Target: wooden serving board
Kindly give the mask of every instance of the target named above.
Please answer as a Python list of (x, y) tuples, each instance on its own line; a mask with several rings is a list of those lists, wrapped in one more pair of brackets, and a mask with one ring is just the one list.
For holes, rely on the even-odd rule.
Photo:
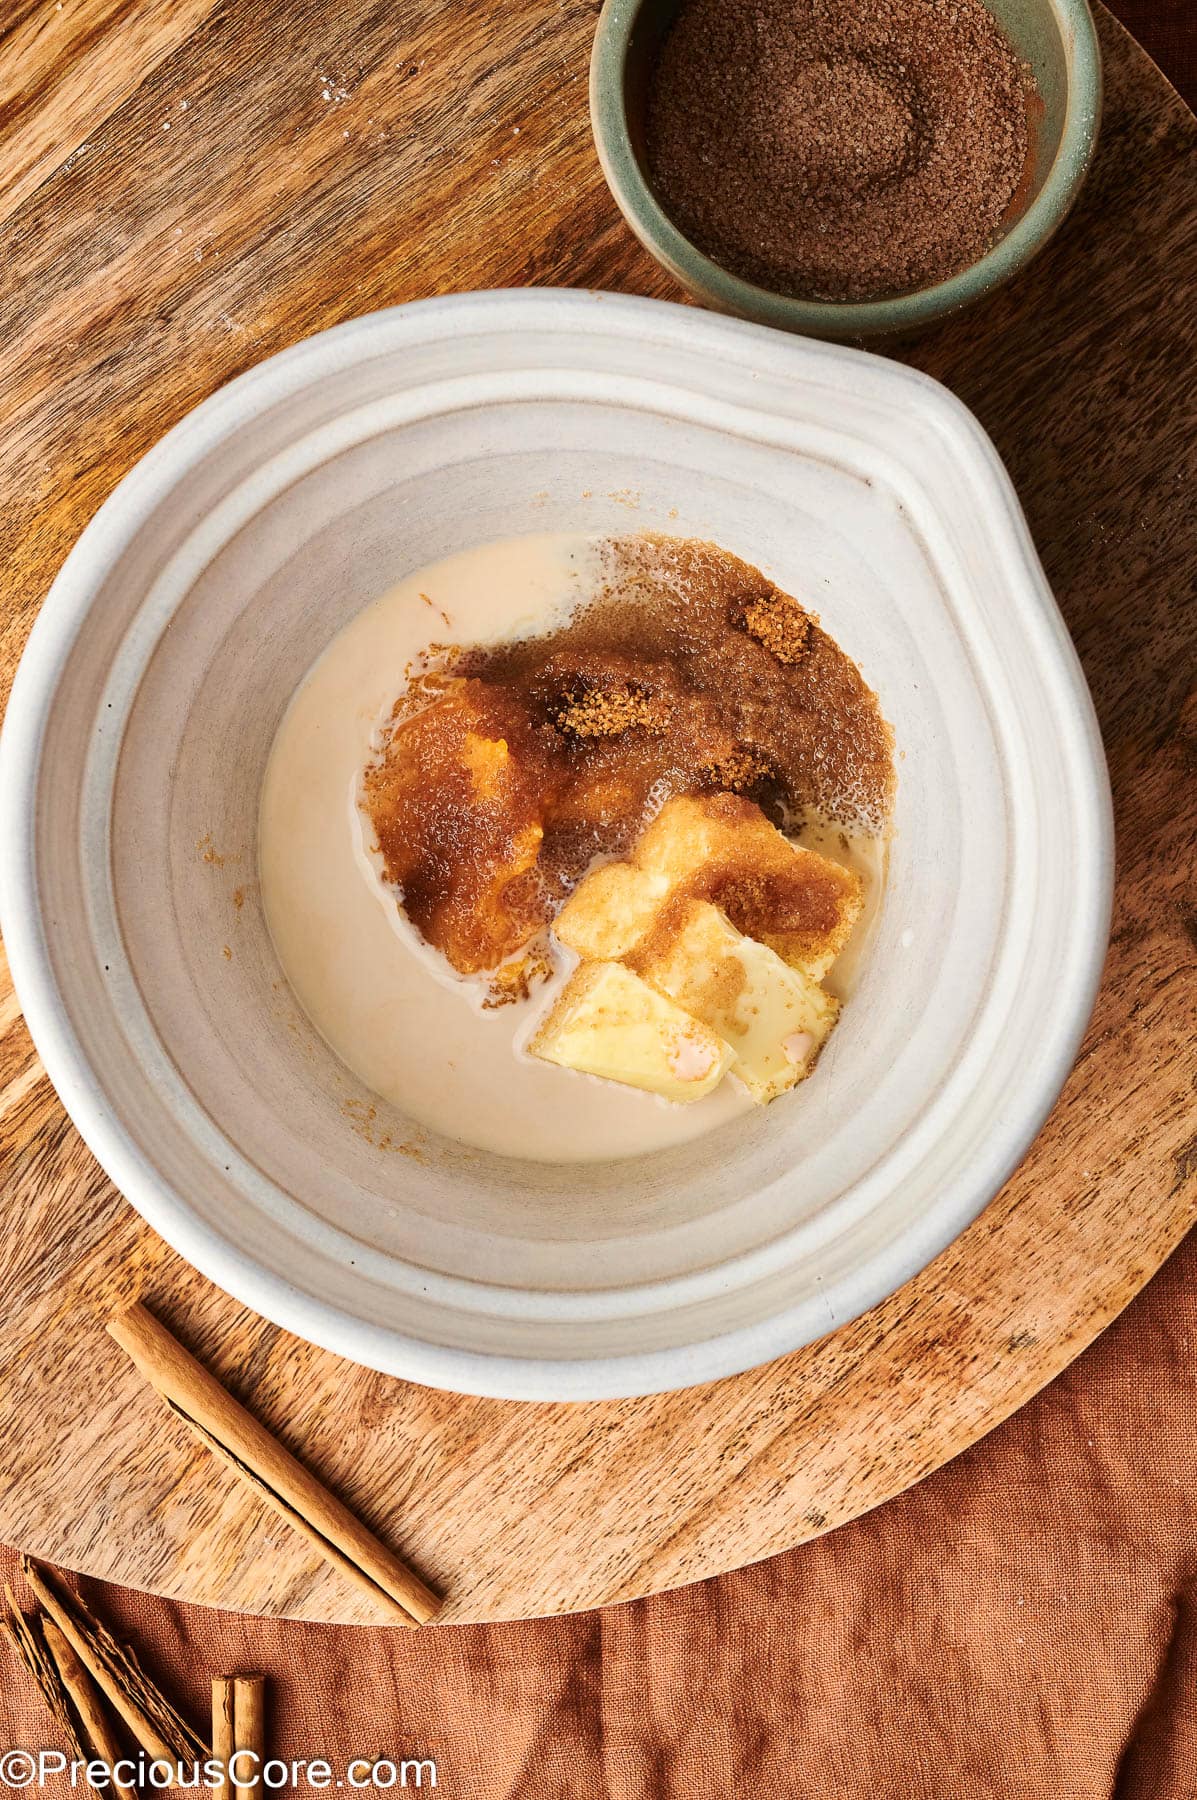
[[(1197, 816), (1197, 706), (1185, 693), (1195, 665), (1197, 510), (1187, 476), (1197, 324), (1197, 224), (1190, 181), (1197, 123), (1134, 43), (1103, 13), (1108, 98), (1103, 142), (1080, 209), (1030, 273), (982, 308), (898, 351), (950, 383), (978, 413), (1006, 458), (1094, 689), (1110, 757), (1121, 844), (1113, 940), (1096, 1016), (1064, 1096), (1019, 1174), (966, 1235), (891, 1300), (819, 1344), (739, 1378), (670, 1397), (559, 1408), (463, 1399), (376, 1376), (282, 1334), (211, 1288), (140, 1223), (84, 1150), (40, 1070), (7, 983), (0, 994), (3, 1186), (0, 1255), (0, 1536), (71, 1567), (190, 1600), (328, 1620), (366, 1619), (369, 1608), (162, 1413), (97, 1323), (122, 1298), (142, 1291), (227, 1382), (449, 1597), (447, 1620), (526, 1617), (638, 1596), (770, 1555), (869, 1509), (960, 1452), (1063, 1368), (1133, 1296), (1193, 1222), (1197, 1196), (1193, 1037), (1197, 1013), (1197, 902), (1185, 893)], [(443, 290), (518, 284), (585, 284), (669, 296), (673, 289), (625, 232), (601, 182), (588, 135), (585, 70), (596, 10), (589, 0), (283, 1), (73, 0), (63, 9), (20, 1), (0, 37), (0, 158), (0, 352), (4, 690), (46, 586), (87, 517), (161, 432), (225, 379), (308, 332), (372, 308)]]

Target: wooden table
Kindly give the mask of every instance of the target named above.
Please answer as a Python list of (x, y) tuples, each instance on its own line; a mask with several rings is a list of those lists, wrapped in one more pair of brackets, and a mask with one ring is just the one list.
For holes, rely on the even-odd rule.
[[(1065, 1095), (1024, 1167), (966, 1236), (891, 1300), (819, 1345), (736, 1379), (673, 1397), (558, 1408), (463, 1399), (386, 1380), (287, 1337), (210, 1288), (144, 1227), (91, 1162), (40, 1070), (6, 982), (0, 994), (3, 1187), (0, 1536), (69, 1566), (188, 1599), (309, 1617), (364, 1619), (367, 1607), (158, 1410), (96, 1323), (121, 1297), (142, 1290), (245, 1399), (449, 1595), (452, 1620), (533, 1615), (632, 1597), (769, 1555), (874, 1506), (962, 1450), (1065, 1366), (1127, 1302), (1184, 1234), (1197, 1204), (1193, 1034), (1197, 1013), (1197, 901), (1186, 890), (1197, 811), (1197, 706), (1187, 695), (1197, 635), (1191, 580), (1197, 524), (1190, 474), (1197, 254), (1191, 175), (1197, 123), (1130, 39), (1103, 13), (1108, 97), (1103, 143), (1080, 209), (1030, 274), (978, 310), (898, 351), (953, 386), (978, 413), (1006, 458), (1093, 686), (1109, 752), (1121, 842), (1113, 942), (1094, 1022)], [(45, 589), (82, 524), (159, 433), (222, 381), (306, 333), (368, 309), (443, 290), (521, 284), (585, 284), (670, 296), (671, 285), (627, 235), (598, 176), (585, 115), (591, 0), (429, 0), (425, 5), (316, 0), (71, 0), (22, 8), (0, 41), (0, 70), (20, 98), (1, 113), (0, 332), (3, 691)]]

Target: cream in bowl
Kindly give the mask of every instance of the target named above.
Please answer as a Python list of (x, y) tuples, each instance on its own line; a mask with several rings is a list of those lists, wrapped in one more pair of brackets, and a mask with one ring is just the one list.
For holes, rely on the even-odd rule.
[[(185, 419), (124, 481), (73, 550), (43, 608), (15, 683), (0, 754), (0, 915), (18, 993), (46, 1068), (94, 1153), (146, 1220), (209, 1278), (288, 1329), (386, 1372), (463, 1391), (545, 1400), (645, 1393), (729, 1374), (824, 1334), (896, 1288), (973, 1220), (1026, 1150), (1070, 1068), (1101, 969), (1110, 885), (1109, 792), (1086, 688), (1000, 461), (972, 418), (943, 388), (896, 364), (668, 305), (607, 295), (533, 292), (449, 297), (350, 322), (254, 369)], [(546, 638), (597, 596), (589, 555), (647, 537), (714, 545), (756, 580), (721, 655), (811, 614), (892, 730), (893, 788), (874, 841), (885, 845), (880, 902), (868, 915), (869, 873), (833, 834), (797, 842), (821, 820), (789, 818), (744, 751), (779, 758), (776, 734), (711, 747), (725, 779), (679, 792), (571, 870), (576, 884), (541, 921), (553, 973), (508, 1006), (482, 1005), (496, 969), (455, 967), (425, 867), (402, 868), (362, 798), (423, 652), (431, 674), (504, 685), (512, 645)], [(820, 1046), (818, 1018), (782, 1034), (805, 1077), (773, 1094), (779, 1034), (693, 1101), (614, 1079), (645, 1066), (586, 1021), (633, 993), (643, 1055), (675, 1024), (672, 1077), (705, 1081), (672, 1006), (734, 1051), (735, 1034), (688, 985), (695, 969), (765, 944), (787, 969), (785, 925), (719, 904), (709, 807), (736, 841), (746, 819), (783, 869), (801, 848), (839, 867), (866, 910), (825, 971), (797, 970), (841, 1005)], [(642, 703), (651, 754), (688, 720), (636, 685), (595, 697), (574, 660), (545, 698), (588, 770), (620, 737), (586, 734)], [(521, 743), (513, 728), (474, 730), (465, 768), (484, 791)], [(683, 938), (654, 945), (661, 901), (695, 905)], [(661, 889), (668, 846), (679, 848), (687, 893)], [(281, 754), (296, 720), (311, 727), (289, 774)], [(589, 968), (575, 1009), (552, 1020), (572, 975)], [(644, 941), (601, 938), (644, 917)], [(594, 783), (587, 782), (579, 825), (594, 823)]]
[(488, 1151), (546, 1161), (607, 1160), (666, 1148), (789, 1092), (814, 1071), (877, 915), (893, 774), (888, 731), (864, 679), (803, 606), (751, 566), (707, 544), (642, 533), (614, 538), (538, 534), (479, 547), (411, 575), (341, 631), (303, 682), (281, 725), (264, 778), (259, 852), (264, 910), (284, 969), (314, 1025), (368, 1087), (442, 1135)]

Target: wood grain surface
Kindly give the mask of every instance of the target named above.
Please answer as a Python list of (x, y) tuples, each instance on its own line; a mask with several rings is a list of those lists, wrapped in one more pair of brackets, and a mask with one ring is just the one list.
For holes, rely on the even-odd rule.
[[(1006, 458), (1093, 687), (1110, 757), (1121, 850), (1113, 939), (1096, 1016), (1065, 1094), (1024, 1167), (968, 1233), (890, 1301), (816, 1346), (741, 1377), (672, 1397), (558, 1408), (457, 1398), (371, 1374), (278, 1332), (194, 1276), (130, 1211), (82, 1147), (38, 1066), (6, 979), (0, 989), (3, 1191), (0, 1248), (0, 1535), (61, 1564), (177, 1596), (262, 1612), (354, 1621), (369, 1616), (360, 1599), (160, 1410), (98, 1323), (119, 1301), (143, 1292), (190, 1347), (447, 1597), (446, 1621), (534, 1615), (629, 1598), (767, 1556), (870, 1508), (958, 1453), (1063, 1368), (1131, 1298), (1192, 1223), (1197, 1199), (1193, 1033), (1197, 1010), (1197, 901), (1190, 890), (1197, 797), (1197, 705), (1187, 691), (1195, 661), (1192, 363), (1197, 341), (1197, 226), (1191, 176), (1197, 124), (1143, 53), (1103, 14), (1108, 111), (1098, 159), (1078, 211), (1030, 273), (978, 310), (895, 351), (944, 379), (976, 410)], [(0, 469), (3, 689), (49, 581), (84, 522), (143, 450), (217, 384), (304, 334), (362, 311), (429, 293), (496, 285), (583, 284), (677, 297), (620, 223), (594, 163), (585, 105), (591, 0), (292, 1), (267, 9), (243, 0), (20, 0), (0, 33), (0, 381), (5, 429)]]

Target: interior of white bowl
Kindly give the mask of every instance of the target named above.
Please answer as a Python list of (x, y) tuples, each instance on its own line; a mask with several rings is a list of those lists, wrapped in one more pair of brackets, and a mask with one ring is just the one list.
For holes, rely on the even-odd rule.
[[(51, 1072), (94, 1150), (153, 1224), (222, 1285), (294, 1329), (381, 1368), (468, 1391), (564, 1398), (667, 1387), (727, 1373), (814, 1337), (892, 1290), (976, 1214), (1024, 1150), (1061, 1083), (1092, 1000), (1108, 902), (1108, 825), (1101, 762), (1085, 688), (996, 459), (968, 416), (932, 384), (896, 366), (651, 303), (544, 294), (464, 297), (376, 315), (309, 342), (225, 390), (173, 433), (110, 502), (63, 571), (15, 695), (6, 769), (26, 794), (27, 862), (5, 892), (5, 922), (21, 992)], [(859, 987), (811, 1081), (780, 1103), (667, 1153), (570, 1166), (493, 1158), (432, 1134), (361, 1087), (308, 1023), (288, 989), (264, 923), (256, 870), (257, 809), (265, 759), (295, 686), (343, 624), (409, 571), (452, 552), (518, 533), (641, 529), (712, 538), (808, 601), (876, 690), (896, 736), (899, 778), (885, 905)]]

